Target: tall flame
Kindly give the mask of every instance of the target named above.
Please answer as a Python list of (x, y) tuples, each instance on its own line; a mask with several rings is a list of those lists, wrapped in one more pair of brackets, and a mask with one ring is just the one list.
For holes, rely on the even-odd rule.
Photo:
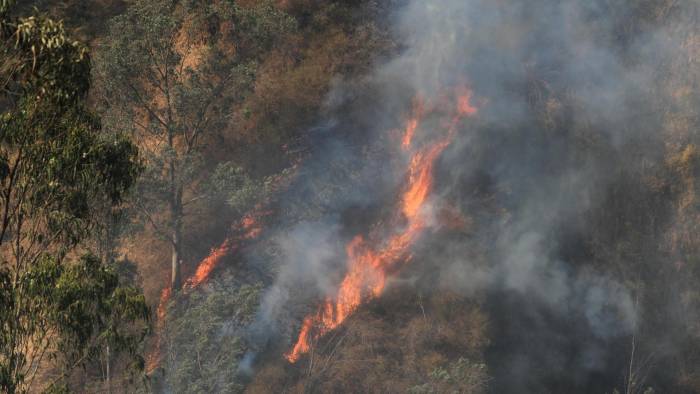
[(433, 186), (433, 170), (437, 159), (454, 138), (459, 123), (464, 117), (474, 115), (477, 110), (471, 103), (471, 91), (465, 88), (459, 88), (456, 93), (457, 99), (453, 115), (447, 125), (447, 132), (445, 136), (422, 148), (411, 150), (413, 138), (424, 115), (424, 103), (419, 99), (414, 100), (414, 106), (411, 117), (408, 119), (402, 139), (402, 148), (412, 152), (407, 171), (407, 185), (401, 195), (400, 216), (404, 219), (395, 226), (399, 229), (386, 240), (375, 246), (359, 234), (346, 245), (347, 261), (347, 272), (340, 285), (336, 296), (325, 301), (315, 314), (307, 316), (303, 321), (298, 339), (294, 347), (284, 356), (293, 363), (310, 350), (312, 341), (337, 327), (367, 299), (379, 297), (385, 288), (387, 277), (398, 265), (407, 260), (410, 247), (427, 225), (424, 208)]

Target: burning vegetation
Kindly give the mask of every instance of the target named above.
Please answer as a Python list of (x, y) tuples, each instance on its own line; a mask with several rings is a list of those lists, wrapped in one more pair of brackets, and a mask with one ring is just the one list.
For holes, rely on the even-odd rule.
[[(407, 0), (395, 1), (101, 0), (97, 2), (34, 0), (0, 2), (0, 214), (0, 391), (303, 393), (313, 392), (492, 393), (700, 393), (700, 203), (700, 30), (700, 5), (694, 0), (609, 1), (605, 0)], [(68, 36), (71, 31), (92, 45), (91, 52)]]
[(409, 152), (408, 167), (405, 177), (406, 184), (399, 200), (399, 215), (395, 215), (392, 225), (388, 231), (391, 235), (386, 239), (368, 241), (361, 235), (356, 236), (346, 245), (347, 263), (347, 272), (339, 287), (336, 295), (326, 300), (316, 314), (305, 318), (297, 341), (293, 348), (285, 357), (291, 362), (296, 362), (302, 354), (307, 353), (312, 345), (312, 341), (336, 328), (365, 301), (382, 295), (389, 275), (400, 268), (401, 263), (409, 259), (411, 246), (428, 224), (426, 207), (433, 185), (433, 170), (436, 160), (453, 139), (460, 121), (466, 116), (474, 115), (477, 109), (471, 105), (471, 92), (465, 89), (459, 89), (464, 92), (455, 99), (452, 118), (447, 123), (447, 129), (437, 141), (427, 142), (422, 147), (413, 148), (411, 143), (423, 116), (422, 105), (418, 104), (408, 121), (402, 139), (402, 148)]
[[(251, 212), (245, 214), (233, 228), (233, 235), (229, 236), (220, 246), (214, 249), (197, 265), (194, 273), (185, 282), (183, 289), (184, 294), (195, 290), (207, 281), (214, 270), (225, 258), (230, 258), (244, 246), (246, 242), (251, 242), (260, 236), (263, 230), (263, 221), (274, 212), (269, 209), (270, 201), (262, 201), (257, 203)], [(156, 332), (155, 345), (148, 357), (146, 365), (146, 372), (150, 374), (162, 363), (162, 345), (161, 336), (164, 329), (165, 321), (168, 305), (171, 300), (172, 288), (167, 286), (162, 289), (156, 312), (156, 320), (155, 324)], [(281, 175), (272, 177), (268, 181), (268, 190), (269, 196), (273, 196), (289, 184), (295, 174), (292, 170)]]

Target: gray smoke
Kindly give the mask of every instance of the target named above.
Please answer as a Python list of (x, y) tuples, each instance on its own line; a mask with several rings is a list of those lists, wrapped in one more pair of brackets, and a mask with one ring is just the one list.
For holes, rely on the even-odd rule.
[[(473, 242), (428, 240), (421, 255), (439, 268), (437, 287), (469, 294), (484, 293), (514, 297), (532, 322), (529, 328), (516, 319), (503, 331), (538, 330), (546, 355), (541, 357), (554, 375), (574, 344), (578, 353), (572, 363), (581, 372), (606, 370), (609, 340), (630, 335), (637, 325), (638, 313), (631, 290), (604, 269), (582, 268), (580, 263), (592, 258), (562, 254), (568, 236), (574, 239), (588, 227), (587, 214), (603, 205), (607, 191), (623, 169), (642, 167), (644, 163), (616, 158), (616, 153), (633, 144), (653, 155), (658, 147), (658, 121), (655, 89), (659, 66), (681, 46), (672, 31), (662, 28), (638, 35), (620, 30), (619, 19), (636, 10), (631, 3), (600, 0), (528, 1), (500, 0), (413, 0), (401, 5), (392, 17), (392, 31), (403, 51), (361, 81), (340, 82), (330, 94), (328, 112), (333, 121), (315, 133), (317, 152), (304, 166), (298, 187), (290, 195), (290, 204), (291, 220), (275, 237), (281, 263), (275, 282), (266, 292), (254, 330), (274, 326), (274, 334), (294, 338), (298, 321), (320, 298), (333, 295), (342, 275), (345, 242), (356, 233), (366, 231), (367, 227), (354, 227), (353, 219), (374, 218), (401, 180), (400, 165), (387, 161), (382, 148), (410, 108), (410, 100), (417, 92), (428, 99), (436, 97), (447, 87), (468, 83), (481, 110), (475, 119), (465, 121), (457, 139), (442, 156), (434, 200), (436, 205), (448, 200), (479, 223)], [(503, 389), (537, 392), (544, 387), (532, 381), (530, 360), (515, 356), (504, 361), (513, 374), (513, 385)], [(495, 204), (508, 210), (508, 215), (486, 211), (474, 178), (484, 178)], [(581, 325), (569, 338), (560, 330), (547, 328), (548, 319), (565, 320), (569, 316)], [(439, 125), (424, 124), (420, 134), (441, 133)], [(484, 258), (474, 258), (475, 243), (487, 251)], [(431, 253), (431, 245), (440, 245), (440, 251)], [(366, 137), (358, 142), (353, 131)]]

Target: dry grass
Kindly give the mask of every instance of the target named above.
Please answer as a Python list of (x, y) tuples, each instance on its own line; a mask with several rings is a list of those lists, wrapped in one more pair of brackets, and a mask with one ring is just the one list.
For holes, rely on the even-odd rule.
[(481, 362), (483, 349), (488, 343), (487, 332), (487, 318), (476, 304), (454, 294), (441, 293), (421, 299), (409, 288), (393, 290), (380, 300), (372, 302), (364, 307), (347, 320), (344, 326), (322, 338), (312, 351), (292, 366), (283, 361), (267, 363), (257, 375), (247, 391), (251, 393), (284, 392), (296, 393), (315, 392), (345, 392), (390, 393), (406, 392), (431, 380), (435, 371), (446, 367), (460, 358), (468, 359), (476, 363)]

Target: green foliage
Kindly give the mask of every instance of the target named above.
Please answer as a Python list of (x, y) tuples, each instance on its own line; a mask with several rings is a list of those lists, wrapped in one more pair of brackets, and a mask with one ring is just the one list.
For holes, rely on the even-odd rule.
[(243, 386), (237, 379), (238, 362), (246, 350), (246, 345), (242, 338), (242, 327), (250, 322), (258, 305), (262, 284), (245, 285), (235, 288), (221, 281), (211, 284), (212, 291), (192, 293), (186, 302), (180, 303), (170, 311), (172, 318), (168, 320), (166, 336), (169, 344), (167, 383), (178, 393), (242, 392)]
[(5, 197), (3, 203), (8, 207), (1, 226), (0, 243), (4, 242), (7, 231), (11, 226), (20, 233), (25, 220), (30, 217), (45, 224), (42, 228), (34, 229), (37, 237), (36, 242), (47, 247), (61, 242), (65, 247), (74, 245), (88, 234), (94, 222), (91, 206), (97, 200), (103, 198), (116, 205), (134, 181), (138, 172), (136, 147), (123, 137), (101, 135), (97, 133), (99, 122), (78, 103), (73, 107), (64, 109), (42, 100), (38, 101), (27, 98), (22, 100), (18, 111), (4, 113), (0, 119), (0, 159), (3, 164), (4, 183), (0, 187)]
[(234, 32), (234, 42), (238, 42), (242, 49), (242, 56), (253, 57), (257, 57), (273, 48), (276, 43), (280, 42), (280, 38), (295, 33), (297, 29), (296, 21), (289, 15), (278, 8), (273, 1), (266, 0), (260, 2), (253, 7), (249, 8), (245, 8), (235, 7), (233, 15), (234, 23), (237, 27)]
[(225, 162), (218, 165), (210, 178), (211, 186), (214, 196), (225, 199), (232, 208), (239, 210), (244, 209), (253, 205), (255, 201), (259, 199), (264, 195), (263, 186), (249, 177), (247, 173), (240, 167), (231, 162)]
[(105, 21), (123, 11), (126, 5), (124, 0), (94, 0), (86, 3), (82, 0), (23, 0), (18, 3), (13, 12), (17, 14), (24, 14), (31, 13), (33, 9), (38, 9), (47, 16), (58, 21), (63, 21), (72, 36), (81, 41), (89, 43), (99, 35), (103, 33), (106, 27)]
[(7, 83), (0, 101), (7, 104), (6, 109), (0, 113), (0, 172), (4, 211), (0, 227), (0, 244), (4, 243), (8, 228), (20, 234), (26, 221), (41, 222), (45, 225), (35, 229), (34, 241), (46, 248), (53, 244), (62, 243), (66, 246), (74, 245), (89, 233), (92, 223), (91, 206), (95, 200), (106, 199), (115, 205), (134, 181), (138, 172), (136, 147), (124, 138), (99, 134), (100, 122), (85, 106), (83, 100), (89, 87), (89, 64), (85, 47), (67, 38), (61, 23), (37, 16), (15, 20), (4, 20), (4, 24), (13, 28), (1, 43), (0, 50), (10, 67), (0, 69), (0, 78)]
[[(0, 389), (10, 392), (28, 390), (44, 355), (58, 364), (65, 378), (72, 369), (95, 359), (106, 344), (110, 346), (117, 352), (126, 351), (135, 355), (146, 332), (145, 326), (134, 332), (130, 322), (148, 320), (149, 310), (142, 294), (136, 288), (120, 285), (118, 276), (113, 267), (103, 265), (97, 258), (88, 254), (73, 262), (62, 262), (49, 255), (43, 255), (40, 260), (26, 270), (13, 287), (7, 270), (0, 271), (0, 323), (2, 340), (0, 344)], [(61, 378), (54, 382), (60, 384)]]
[(271, 197), (279, 186), (280, 181), (290, 177), (291, 169), (286, 169), (277, 174), (258, 180), (252, 178), (246, 173), (244, 169), (232, 162), (223, 162), (216, 167), (209, 179), (209, 187), (211, 191), (211, 197), (215, 199), (221, 199), (227, 202), (228, 206), (239, 213)]
[[(271, 47), (276, 38), (292, 27), (291, 19), (269, 3), (249, 9), (225, 1), (213, 5), (198, 1), (150, 1), (140, 0), (133, 3), (124, 14), (113, 19), (110, 24), (110, 35), (96, 56), (96, 78), (100, 83), (105, 100), (104, 113), (105, 125), (109, 130), (134, 133), (144, 144), (141, 152), (146, 169), (139, 183), (134, 205), (160, 236), (171, 243), (173, 271), (172, 287), (179, 287), (179, 265), (183, 255), (183, 224), (196, 207), (195, 202), (216, 197), (208, 179), (211, 167), (205, 155), (208, 144), (230, 123), (234, 105), (251, 92), (260, 52)], [(250, 195), (245, 189), (239, 195)]]
[(87, 109), (84, 100), (89, 88), (90, 66), (85, 46), (67, 37), (61, 23), (38, 15), (27, 18), (10, 19), (9, 2), (0, 2), (0, 78), (3, 82), (0, 100), (0, 288), (0, 390), (7, 392), (25, 392), (31, 390), (39, 369), (51, 365), (59, 373), (50, 386), (58, 391), (73, 370), (96, 358), (105, 346), (110, 346), (115, 352), (126, 351), (138, 362), (137, 350), (144, 336), (148, 310), (143, 295), (135, 288), (121, 285), (116, 271), (90, 254), (84, 254), (86, 244), (98, 229), (101, 208), (117, 206), (138, 177), (137, 148), (125, 138), (100, 133), (100, 120)]
[(409, 392), (415, 394), (450, 393), (478, 393), (485, 392), (489, 380), (486, 365), (482, 363), (472, 363), (468, 358), (460, 358), (444, 367), (438, 367), (430, 373), (428, 383), (412, 387)]
[(85, 95), (89, 87), (90, 64), (86, 48), (83, 44), (68, 37), (62, 23), (39, 15), (24, 18), (0, 20), (0, 57), (0, 74), (3, 85), (0, 86), (10, 92), (11, 100), (22, 96), (30, 91), (37, 99), (45, 97), (56, 102), (66, 104)]

